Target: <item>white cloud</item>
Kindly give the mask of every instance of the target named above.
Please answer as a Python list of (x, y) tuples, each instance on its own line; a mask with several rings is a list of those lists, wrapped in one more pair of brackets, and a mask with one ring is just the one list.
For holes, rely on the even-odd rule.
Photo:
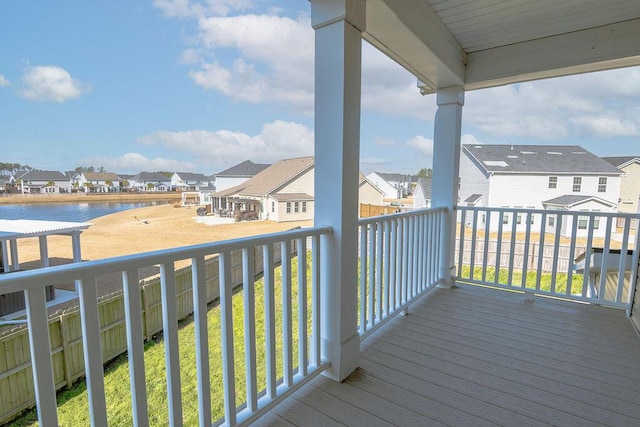
[(225, 16), (233, 11), (241, 11), (251, 8), (252, 4), (252, 0), (207, 0), (205, 3), (195, 2), (188, 0), (154, 0), (153, 5), (162, 11), (165, 16), (170, 17), (201, 17), (212, 14), (216, 15)]
[(195, 170), (195, 165), (190, 162), (183, 162), (161, 157), (149, 158), (137, 152), (130, 152), (118, 157), (112, 158), (99, 157), (82, 160), (82, 162), (88, 164), (98, 164), (105, 167), (108, 170), (115, 170), (121, 172), (128, 172), (135, 173), (143, 171), (165, 171), (188, 170)]
[(419, 152), (420, 154), (432, 159), (433, 153), (433, 140), (419, 135), (412, 138), (405, 142), (405, 145), (413, 148)]
[(211, 131), (201, 130), (195, 130), (178, 132), (168, 131), (158, 131), (142, 136), (139, 140), (141, 144), (152, 146), (164, 146), (173, 151), (186, 153), (194, 159), (201, 169), (212, 170), (229, 167), (234, 164), (247, 159), (257, 162), (274, 162), (284, 158), (313, 155), (313, 131), (301, 124), (290, 122), (276, 121), (264, 125), (260, 134), (252, 136), (245, 133), (226, 130)]
[(0, 75), (0, 87), (10, 86), (10, 81), (5, 77), (1, 74)]
[(24, 98), (32, 101), (53, 102), (63, 103), (69, 100), (77, 98), (83, 94), (91, 91), (91, 86), (72, 78), (70, 74), (62, 68), (57, 66), (50, 65), (48, 66), (38, 66), (28, 67), (22, 78), (23, 87), (19, 94)]

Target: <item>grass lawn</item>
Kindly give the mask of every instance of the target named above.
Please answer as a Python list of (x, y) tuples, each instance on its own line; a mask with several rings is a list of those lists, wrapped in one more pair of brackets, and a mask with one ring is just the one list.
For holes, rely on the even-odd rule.
[[(198, 410), (195, 351), (195, 325), (190, 318), (180, 323), (179, 338), (183, 415), (184, 425), (198, 425)], [(150, 425), (157, 426), (168, 425), (168, 415), (163, 340), (146, 343), (145, 350), (145, 362)], [(109, 425), (126, 426), (132, 424), (129, 372), (127, 357), (124, 353), (105, 367), (105, 390)], [(222, 379), (221, 330), (220, 306), (211, 307), (208, 314), (211, 395), (213, 422), (224, 415), (224, 404)], [(73, 387), (58, 394), (58, 414), (60, 426), (81, 426), (90, 425), (86, 385), (83, 379)], [(233, 312), (237, 406), (245, 402), (245, 367), (243, 314), (244, 310), (242, 291), (233, 296)], [(265, 388), (265, 361), (264, 298), (264, 284), (262, 279), (256, 282), (255, 292), (256, 304), (256, 335), (257, 381), (259, 390)], [(281, 377), (283, 372), (282, 341), (282, 305), (281, 268), (275, 270), (276, 344), (277, 378)], [(297, 366), (297, 335), (298, 331), (297, 296), (298, 291), (297, 274), (297, 257), (292, 262), (292, 281), (293, 353), (294, 370)], [(35, 410), (30, 410), (13, 422), (12, 426), (37, 426)], [(307, 277), (310, 278), (311, 259), (309, 255), (307, 265)], [(308, 328), (310, 333), (310, 304), (307, 308)], [(311, 296), (311, 286), (309, 278), (307, 294)]]

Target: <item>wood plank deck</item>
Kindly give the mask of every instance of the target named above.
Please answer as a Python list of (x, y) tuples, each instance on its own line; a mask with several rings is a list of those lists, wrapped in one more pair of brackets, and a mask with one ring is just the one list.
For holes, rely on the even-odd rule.
[(408, 316), (396, 318), (363, 341), (360, 368), (341, 385), (319, 376), (256, 423), (256, 425), (319, 425), (380, 426), (384, 425), (525, 426), (553, 425), (572, 426), (640, 426), (640, 340), (623, 311), (538, 297), (530, 303), (520, 294), (473, 286), (459, 285), (451, 290), (437, 289), (413, 305)]

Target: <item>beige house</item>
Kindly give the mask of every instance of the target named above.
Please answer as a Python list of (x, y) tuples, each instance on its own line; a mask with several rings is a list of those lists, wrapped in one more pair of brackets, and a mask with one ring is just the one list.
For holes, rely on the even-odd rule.
[[(252, 212), (256, 212), (255, 217), (272, 220), (277, 222), (290, 221), (311, 220), (314, 216), (314, 156), (280, 160), (245, 182), (239, 185), (217, 192), (213, 198), (212, 204), (213, 211), (222, 215), (232, 215), (239, 210), (253, 217)], [(383, 193), (360, 172), (359, 177), (359, 195), (360, 203), (364, 203), (378, 205), (382, 204)]]
[(614, 165), (624, 173), (621, 178), (620, 185), (620, 198), (617, 211), (625, 213), (640, 213), (640, 157), (636, 156), (627, 156), (625, 157), (603, 157), (603, 159)]

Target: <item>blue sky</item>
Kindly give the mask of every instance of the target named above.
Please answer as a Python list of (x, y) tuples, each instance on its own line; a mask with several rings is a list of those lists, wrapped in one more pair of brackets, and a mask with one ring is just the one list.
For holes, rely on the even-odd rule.
[[(310, 5), (307, 1), (225, 0), (178, 0), (89, 2), (77, 0), (55, 1), (4, 0), (0, 7), (0, 161), (28, 164), (39, 169), (69, 170), (79, 166), (102, 166), (111, 171), (125, 173), (155, 170), (188, 171), (212, 174), (247, 159), (262, 163), (313, 153), (313, 34), (309, 22)], [(468, 92), (463, 113), (463, 143), (578, 144), (598, 155), (640, 155), (640, 67)], [(365, 43), (363, 54), (361, 168), (365, 171), (414, 173), (423, 167), (431, 167), (435, 95), (421, 96), (411, 75)]]

